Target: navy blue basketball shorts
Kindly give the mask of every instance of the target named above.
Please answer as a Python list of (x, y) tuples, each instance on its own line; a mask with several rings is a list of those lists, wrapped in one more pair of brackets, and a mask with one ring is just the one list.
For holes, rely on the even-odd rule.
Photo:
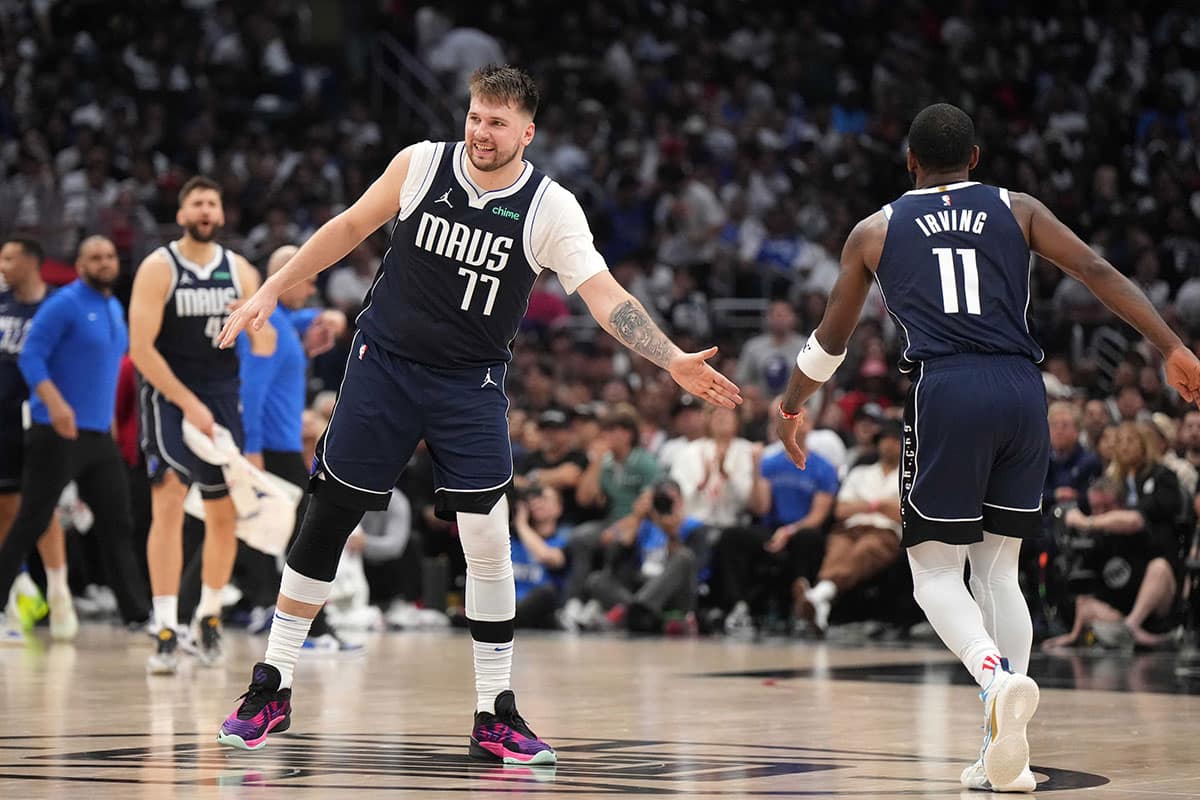
[(928, 360), (921, 365), (905, 408), (904, 451), (901, 481), (903, 544), (908, 547), (930, 540), (959, 545), (982, 541), (983, 532), (1021, 538), (1033, 536), (1040, 530), (1042, 494), (1050, 453), (1044, 385), (1038, 367), (1023, 357), (964, 354)]
[[(170, 402), (148, 383), (142, 382), (139, 395), (141, 415), (142, 449), (146, 458), (148, 474), (153, 485), (160, 483), (169, 469), (186, 485), (197, 484), (204, 499), (217, 499), (229, 495), (221, 467), (210, 464), (195, 456), (184, 442), (182, 431), (183, 414), (180, 408)], [(197, 396), (211, 411), (217, 424), (229, 430), (240, 450), (244, 442), (239, 389), (235, 385), (219, 391), (196, 392)]]
[(504, 493), (512, 479), (513, 465), (507, 418), (508, 400), (504, 392), (507, 363), (460, 369), (438, 369), (404, 359), (379, 347), (360, 330), (354, 337), (339, 395), (328, 427), (317, 445), (310, 490), (346, 507), (375, 511), (387, 508), (391, 492), (421, 439), (425, 439), (434, 465), (435, 510), (439, 517), (453, 521), (456, 512), (487, 513)]
[(15, 420), (5, 420), (5, 424), (0, 424), (0, 494), (9, 494), (21, 492), (24, 448), (24, 431), (21, 426), (20, 413)]

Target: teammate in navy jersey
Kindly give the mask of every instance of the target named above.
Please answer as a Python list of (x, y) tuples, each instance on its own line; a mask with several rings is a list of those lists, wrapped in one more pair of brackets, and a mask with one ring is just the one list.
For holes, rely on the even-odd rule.
[(474, 647), (477, 703), (470, 751), (475, 757), (508, 763), (552, 764), (557, 756), (519, 717), (510, 684), (515, 602), (505, 490), (513, 477), (504, 388), (514, 338), (536, 277), (544, 269), (552, 269), (567, 292), (579, 291), (593, 316), (619, 341), (664, 369), (688, 392), (729, 408), (741, 401), (737, 387), (705, 363), (717, 349), (684, 354), (657, 328), (641, 305), (613, 279), (594, 247), (585, 217), (574, 196), (521, 158), (534, 135), (538, 93), (532, 79), (518, 68), (485, 67), (473, 75), (463, 143), (418, 143), (404, 149), (355, 204), (319, 229), (290, 262), (228, 320), (221, 344), (229, 346), (241, 330), (267, 321), (282, 290), (338, 261), (373, 231), (391, 220), (391, 243), (360, 316), (335, 410), (318, 448), (310, 487), (313, 494), (285, 569), (265, 660), (254, 667), (250, 690), (222, 726), (218, 740), (235, 747), (258, 748), (269, 732), (289, 726), (292, 673), (310, 621), (327, 597), (344, 544), (365, 510), (385, 508), (392, 488), (420, 439), (425, 439), (434, 463), (437, 511), (457, 521), (467, 563), (466, 610)]
[[(150, 673), (169, 674), (176, 672), (179, 582), (182, 569), (183, 503), (190, 483), (198, 483), (204, 501), (205, 521), (201, 598), (197, 612), (202, 663), (212, 664), (220, 657), (220, 592), (230, 578), (236, 551), (236, 513), (220, 468), (201, 461), (183, 444), (182, 425), (184, 419), (211, 437), (216, 423), (229, 432), (240, 448), (242, 439), (237, 354), (219, 347), (218, 337), (231, 303), (256, 291), (259, 284), (258, 272), (245, 259), (214, 242), (225, 219), (218, 185), (199, 175), (188, 180), (181, 189), (176, 221), (184, 230), (184, 236), (155, 251), (144, 260), (135, 275), (130, 302), (130, 355), (143, 380), (139, 395), (142, 417), (142, 443), (151, 480), (152, 520), (146, 547), (155, 615), (159, 627), (158, 648), (147, 663)], [(267, 325), (251, 333), (254, 352), (269, 354), (274, 348), (274, 329)]]
[[(7, 240), (0, 249), (0, 275), (8, 288), (0, 294), (0, 544), (5, 539), (20, 507), (25, 446), (24, 441), (23, 406), (29, 397), (29, 390), (18, 366), (18, 358), (24, 345), (34, 314), (51, 291), (40, 275), (43, 253), (41, 246), (32, 239), (17, 237)], [(49, 527), (38, 540), (37, 547), (47, 574), (47, 598), (51, 603), (51, 631), (54, 638), (67, 641), (75, 636), (78, 624), (68, 584), (64, 533), (56, 517), (52, 517)], [(0, 639), (22, 640), (18, 626), (20, 614), (14, 603), (9, 603), (7, 626), (0, 625)], [(7, 615), (0, 611), (0, 620)]]
[[(1042, 486), (1050, 457), (1044, 386), (1035, 363), (1043, 356), (1027, 325), (1031, 249), (1086, 285), (1105, 304), (1149, 340), (1164, 356), (1167, 379), (1188, 403), (1200, 401), (1200, 362), (1161, 318), (1139, 289), (1084, 243), (1035, 198), (968, 180), (979, 159), (972, 120), (956, 106), (937, 104), (920, 111), (910, 127), (907, 163), (916, 188), (856, 224), (843, 248), (840, 277), (832, 290), (824, 318), (801, 352), (779, 411), (780, 435), (794, 461), (802, 467), (806, 456), (796, 435), (805, 401), (831, 376), (843, 359), (872, 280), (877, 282), (905, 337), (901, 368), (916, 377), (907, 402), (901, 486), (903, 540), (913, 572), (915, 596), (939, 636), (964, 663), (983, 690), (986, 733), (980, 759), (963, 771), (961, 781), (966, 788), (1032, 792), (1036, 781), (1029, 770), (1026, 726), (1038, 704), (1038, 686), (1026, 674), (1033, 635), (1029, 612), (1017, 582), (1020, 541), (1038, 530)], [(971, 593), (962, 581), (964, 561), (971, 562)]]

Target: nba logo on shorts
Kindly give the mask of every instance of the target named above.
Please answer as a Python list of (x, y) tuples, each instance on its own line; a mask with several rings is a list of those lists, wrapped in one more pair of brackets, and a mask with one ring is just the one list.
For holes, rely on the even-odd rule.
[(358, 360), (362, 361), (364, 357), (367, 350), (367, 344), (362, 344), (359, 349), (358, 356)]

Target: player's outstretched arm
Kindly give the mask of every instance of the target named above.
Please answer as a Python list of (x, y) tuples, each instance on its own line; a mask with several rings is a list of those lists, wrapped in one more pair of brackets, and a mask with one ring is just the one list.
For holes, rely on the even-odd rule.
[[(778, 427), (779, 437), (792, 460), (799, 468), (804, 469), (806, 457), (801, 436), (803, 431), (804, 403), (828, 380), (844, 358), (848, 342), (857, 324), (870, 287), (872, 271), (868, 264), (877, 262), (883, 239), (886, 234), (886, 220), (880, 211), (857, 224), (848, 237), (842, 252), (840, 274), (832, 290), (821, 322), (801, 352), (780, 405)], [(807, 369), (801, 369), (800, 363), (808, 364)]]
[(1029, 248), (1054, 263), (1061, 269), (1084, 284), (1112, 311), (1137, 330), (1157, 348), (1166, 360), (1167, 379), (1188, 403), (1200, 403), (1200, 362), (1162, 318), (1140, 289), (1105, 259), (1096, 253), (1037, 199), (1027, 194), (1011, 193), (1012, 206), (1019, 220), (1027, 219)]
[(742, 402), (739, 387), (705, 362), (719, 351), (714, 347), (695, 353), (685, 353), (660, 330), (640, 303), (605, 270), (596, 274), (579, 286), (578, 291), (592, 315), (606, 331), (629, 349), (669, 372), (674, 380), (685, 390), (715, 405), (732, 408)]
[(395, 156), (389, 165), (355, 203), (320, 227), (296, 253), (283, 268), (267, 279), (248, 301), (230, 315), (220, 335), (220, 347), (225, 348), (232, 346), (240, 332), (248, 327), (252, 330), (261, 329), (274, 310), (280, 293), (298, 282), (314, 275), (340, 260), (372, 233), (398, 214), (400, 206), (400, 197), (411, 159), (413, 145)]

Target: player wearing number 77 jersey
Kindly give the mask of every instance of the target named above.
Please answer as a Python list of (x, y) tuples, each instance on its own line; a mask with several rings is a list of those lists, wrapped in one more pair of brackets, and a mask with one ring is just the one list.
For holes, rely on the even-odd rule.
[[(135, 274), (129, 309), (130, 356), (141, 377), (139, 396), (143, 448), (151, 481), (152, 521), (146, 548), (158, 637), (157, 652), (150, 656), (147, 669), (153, 674), (172, 674), (176, 667), (178, 589), (182, 567), (183, 503), (190, 483), (197, 483), (206, 506), (201, 599), (196, 613), (202, 663), (214, 664), (220, 657), (220, 592), (230, 578), (236, 554), (236, 513), (220, 468), (198, 459), (184, 443), (181, 426), (184, 419), (212, 437), (214, 422), (229, 430), (240, 449), (242, 430), (239, 402), (239, 369), (236, 351), (219, 349), (218, 336), (232, 302), (258, 289), (258, 272), (242, 257), (227, 250), (214, 241), (224, 221), (220, 191), (217, 183), (198, 175), (181, 187), (177, 220), (185, 235), (148, 255)], [(274, 350), (274, 330), (267, 326), (251, 335), (252, 349), (266, 356)]]
[(567, 292), (578, 292), (602, 327), (630, 349), (668, 371), (684, 389), (715, 404), (731, 408), (741, 401), (737, 387), (705, 363), (717, 349), (685, 354), (656, 327), (641, 305), (614, 280), (594, 246), (586, 220), (574, 196), (521, 158), (534, 135), (539, 91), (520, 68), (485, 67), (473, 75), (463, 143), (418, 143), (401, 150), (382, 175), (350, 208), (323, 226), (227, 323), (222, 345), (229, 346), (242, 328), (266, 321), (283, 289), (333, 264), (379, 227), (390, 222), (390, 245), (362, 310), (332, 419), (317, 449), (310, 489), (312, 495), (285, 567), (265, 659), (253, 669), (250, 689), (220, 729), (219, 742), (250, 750), (264, 745), (268, 733), (289, 727), (292, 673), (313, 616), (327, 598), (345, 541), (366, 510), (385, 508), (397, 479), (421, 438), (427, 443), (434, 465), (436, 512), (457, 522), (467, 564), (466, 609), (474, 650), (476, 702), (469, 752), (477, 758), (507, 763), (554, 764), (555, 754), (520, 717), (510, 685), (515, 607), (506, 489), (513, 475), (504, 386), (513, 342), (537, 274), (551, 269)]
[[(806, 454), (797, 438), (804, 402), (840, 365), (872, 280), (877, 282), (904, 336), (901, 368), (915, 379), (906, 404), (901, 485), (902, 538), (912, 568), (916, 599), (943, 642), (963, 661), (983, 690), (986, 735), (979, 760), (964, 770), (960, 779), (967, 788), (1000, 791), (1034, 791), (1025, 728), (1038, 703), (1038, 686), (1026, 675), (1032, 640), (1031, 618), (1017, 582), (1020, 541), (1039, 530), (1042, 485), (1048, 468), (1049, 444), (1044, 386), (1036, 364), (1043, 356), (1027, 325), (1031, 249), (1083, 283), (1112, 310), (1146, 337), (1164, 355), (1168, 380), (1189, 404), (1200, 399), (1200, 364), (1138, 289), (1062, 224), (1043, 204), (1029, 196), (968, 180), (979, 159), (972, 120), (957, 107), (938, 103), (919, 112), (909, 131), (908, 167), (916, 187), (855, 226), (844, 247), (839, 277), (820, 325), (803, 349), (779, 409), (780, 439), (801, 468)], [(971, 592), (963, 585), (963, 565), (971, 562)]]

